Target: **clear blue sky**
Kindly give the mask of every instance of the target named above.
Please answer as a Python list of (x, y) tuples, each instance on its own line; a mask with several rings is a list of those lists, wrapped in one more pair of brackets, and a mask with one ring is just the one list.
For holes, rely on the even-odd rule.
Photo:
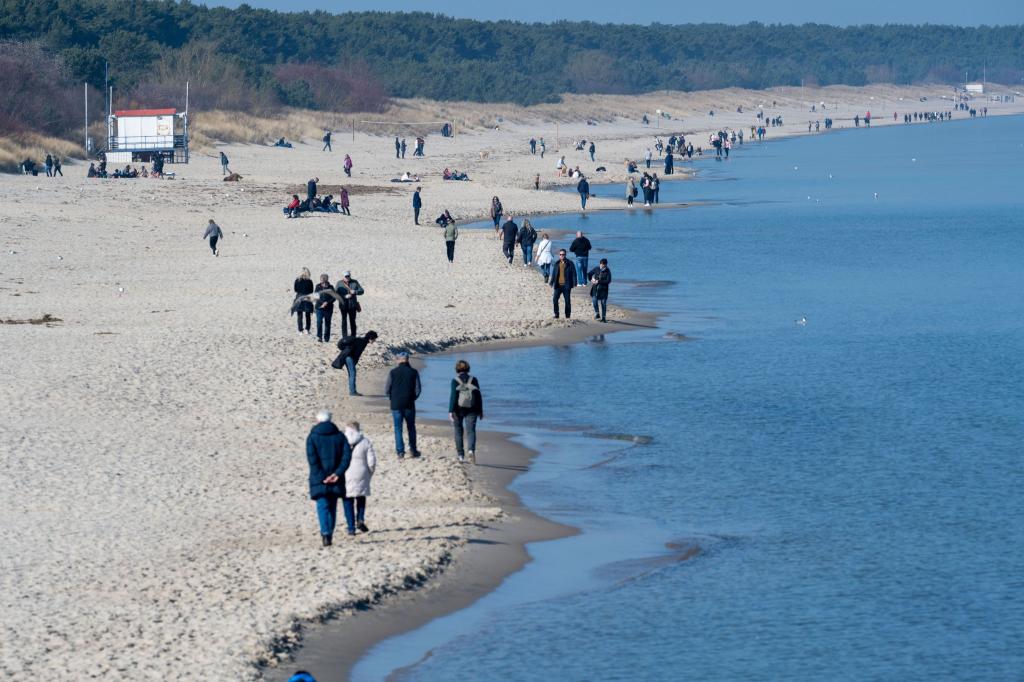
[[(733, 23), (801, 23), (812, 22), (838, 25), (894, 23), (976, 25), (1024, 24), (1024, 0), (730, 0), (726, 2), (713, 2), (709, 0), (645, 0), (641, 2), (625, 2), (621, 0), (601, 0), (594, 2), (575, 0), (445, 0), (441, 2), (422, 2), (394, 0), (348, 0), (344, 2), (317, 2), (310, 0), (248, 0), (250, 6), (288, 11), (322, 9), (334, 12), (370, 10), (389, 11), (428, 11), (459, 17), (482, 19), (514, 19), (523, 21), (590, 20), (603, 23), (649, 23), (656, 21), (669, 24), (710, 22)], [(203, 0), (203, 4), (235, 7), (242, 3), (237, 0)]]

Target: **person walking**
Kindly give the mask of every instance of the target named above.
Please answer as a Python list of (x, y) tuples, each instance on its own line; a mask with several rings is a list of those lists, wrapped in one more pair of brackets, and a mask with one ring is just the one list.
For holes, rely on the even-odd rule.
[(575, 287), (577, 279), (576, 270), (572, 263), (566, 259), (566, 251), (562, 248), (558, 253), (558, 260), (554, 263), (550, 277), (550, 284), (553, 291), (552, 300), (555, 320), (559, 318), (559, 297), (564, 298), (565, 319), (571, 319), (571, 290)]
[(315, 502), (323, 547), (331, 546), (336, 523), (337, 503), (339, 498), (344, 497), (346, 488), (345, 476), (351, 460), (351, 451), (349, 443), (333, 422), (331, 412), (322, 409), (316, 416), (317, 424), (311, 429), (306, 441), (306, 451), (309, 468), (308, 480), (311, 499)]
[(345, 518), (349, 535), (354, 534), (355, 529), (366, 534), (370, 529), (365, 525), (366, 499), (370, 494), (370, 483), (376, 467), (376, 456), (372, 443), (361, 430), (359, 422), (351, 421), (346, 424), (344, 433), (351, 450), (351, 461), (345, 472), (345, 496), (343, 500)]
[[(299, 334), (305, 333), (310, 334), (311, 321), (313, 310), (313, 303), (309, 301), (302, 301), (297, 308), (297, 325)], [(310, 271), (306, 268), (302, 268), (300, 274), (296, 279), (294, 283), (294, 291), (297, 296), (304, 296), (314, 293), (314, 285), (311, 279)], [(303, 319), (306, 323), (303, 327)]]
[(419, 225), (418, 221), (422, 203), (420, 192), (421, 192), (421, 187), (417, 186), (412, 199), (412, 205), (414, 213), (414, 224)]
[(331, 136), (332, 134), (330, 130), (326, 130), (322, 140), (324, 144), (322, 151), (333, 151), (331, 145)]
[(228, 158), (222, 150), (219, 154), (220, 158), (220, 162), (222, 167), (222, 174), (226, 176), (227, 175), (232, 174), (228, 165)]
[(444, 227), (444, 238), (446, 246), (446, 254), (449, 263), (454, 263), (454, 258), (456, 240), (460, 234), (454, 220), (448, 222)]
[(346, 154), (343, 165), (343, 169), (347, 177), (351, 177), (351, 173), (353, 165), (352, 159), (349, 154)]
[(407, 148), (407, 144), (405, 138), (402, 138), (400, 146), (401, 158), (404, 159), (406, 155)]
[(529, 143), (531, 154), (535, 155), (536, 153), (537, 142), (536, 139), (531, 137)]
[(409, 354), (401, 350), (397, 355), (397, 364), (389, 373), (384, 394), (389, 398), (395, 434), (396, 453), (399, 459), (403, 459), (405, 454), (405, 445), (403, 439), (403, 421), (407, 427), (411, 456), (418, 459), (421, 455), (416, 446), (415, 403), (421, 392), (420, 376), (417, 370), (409, 365)]
[(571, 243), (569, 251), (575, 255), (576, 261), (576, 270), (578, 274), (578, 285), (583, 287), (588, 269), (589, 253), (592, 248), (591, 242), (584, 235), (582, 231), (577, 231), (575, 240)]
[(529, 266), (532, 262), (534, 245), (537, 239), (537, 233), (527, 218), (518, 232), (517, 241), (522, 249), (523, 261), (523, 266)]
[(551, 270), (552, 258), (552, 243), (547, 233), (543, 233), (537, 248), (537, 263), (541, 272), (544, 277), (544, 283), (548, 285)]
[(589, 196), (590, 189), (589, 184), (585, 177), (581, 177), (577, 185), (577, 190), (580, 196), (581, 208), (584, 212), (586, 208), (586, 203)]
[(464, 360), (458, 360), (455, 366), (456, 377), (452, 380), (449, 401), (449, 418), (453, 425), (455, 444), (459, 462), (464, 462), (466, 453), (464, 446), (468, 446), (469, 462), (476, 465), (476, 425), (478, 420), (483, 420), (483, 402), (478, 379), (469, 375), (470, 365)]
[(592, 284), (590, 294), (595, 314), (595, 319), (599, 319), (602, 322), (606, 322), (607, 302), (609, 290), (609, 286), (612, 280), (611, 272), (608, 266), (607, 259), (602, 258), (599, 262), (599, 266), (588, 273), (588, 278)]
[(510, 266), (514, 260), (515, 246), (519, 229), (517, 224), (514, 221), (514, 215), (509, 215), (507, 220), (501, 228), (502, 244), (502, 251)]
[(362, 396), (357, 390), (356, 383), (357, 373), (356, 366), (367, 346), (377, 340), (378, 336), (375, 331), (370, 330), (363, 336), (349, 336), (343, 337), (338, 341), (339, 354), (331, 364), (334, 369), (346, 368), (348, 375), (349, 396)]
[(350, 216), (351, 214), (349, 208), (350, 204), (349, 193), (346, 188), (342, 187), (340, 192), (339, 201), (339, 206), (342, 214)]
[(215, 256), (219, 256), (218, 241), (223, 238), (223, 234), (221, 228), (217, 225), (213, 219), (209, 219), (207, 227), (203, 235), (203, 239), (208, 239), (212, 254)]
[(541, 137), (539, 142), (540, 154), (541, 160), (542, 158), (543, 160), (546, 149), (546, 144), (543, 137)]
[(396, 157), (396, 159), (400, 158), (401, 146), (398, 135), (396, 136), (394, 142)]
[(652, 154), (650, 148), (647, 148), (645, 152), (645, 160), (646, 168), (651, 168)]
[(319, 177), (315, 177), (307, 181), (307, 195), (306, 200), (307, 210), (312, 210), (313, 201), (317, 193), (317, 185), (319, 181)]
[(498, 197), (494, 195), (490, 208), (490, 216), (493, 222), (496, 233), (497, 232), (500, 224), (503, 213), (503, 207)]
[(328, 293), (322, 292), (334, 292), (334, 287), (330, 284), (328, 274), (324, 273), (320, 275), (320, 281), (315, 287), (314, 293), (320, 293), (315, 308), (317, 335), (318, 342), (329, 342), (330, 339), (335, 297)]
[(57, 177), (59, 175), (63, 177), (61, 161), (59, 157), (54, 157), (54, 162), (53, 177)]
[(654, 204), (659, 204), (660, 181), (656, 173), (653, 173), (650, 182), (651, 191), (652, 199)]
[(638, 193), (637, 187), (633, 178), (629, 177), (626, 187), (626, 198), (628, 206), (633, 206), (634, 200)]
[(357, 297), (365, 293), (359, 282), (351, 277), (350, 271), (346, 270), (337, 284), (336, 291), (340, 297), (339, 304), (339, 310), (341, 314), (342, 330), (342, 336), (355, 336), (357, 332), (356, 327), (356, 316), (362, 309)]
[(592, 140), (589, 146), (589, 154), (592, 162), (596, 161), (595, 160), (595, 151), (596, 149), (595, 144)]
[(53, 177), (53, 158), (51, 154), (47, 154), (44, 163), (46, 175), (48, 177)]

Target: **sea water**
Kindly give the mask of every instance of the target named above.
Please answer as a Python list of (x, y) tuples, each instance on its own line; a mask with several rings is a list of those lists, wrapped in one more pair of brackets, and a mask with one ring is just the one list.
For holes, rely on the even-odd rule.
[[(534, 561), (473, 606), (376, 646), (355, 668), (354, 679), (466, 680), (599, 679), (1022, 679), (1024, 666), (1024, 119), (992, 119), (851, 131), (740, 147), (728, 162), (702, 161), (696, 182), (662, 183), (661, 202), (700, 202), (698, 207), (537, 218), (537, 229), (585, 230), (595, 246), (590, 265), (607, 256), (613, 275), (610, 302), (665, 313), (657, 329), (597, 336), (583, 343), (468, 354), (487, 397), (487, 427), (512, 431), (542, 454), (513, 487), (540, 514), (582, 528), (581, 536), (529, 546)], [(444, 414), (453, 357), (428, 359), (421, 405), (436, 417)], [(550, 310), (549, 291), (538, 284), (537, 309)], [(625, 196), (621, 185), (593, 188), (598, 195)], [(573, 314), (593, 317), (582, 297)]]

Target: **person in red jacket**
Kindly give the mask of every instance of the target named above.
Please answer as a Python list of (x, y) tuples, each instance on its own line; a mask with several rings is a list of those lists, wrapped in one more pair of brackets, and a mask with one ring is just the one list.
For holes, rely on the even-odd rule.
[(300, 205), (300, 201), (297, 195), (293, 194), (291, 202), (287, 206), (284, 210), (284, 212), (288, 218), (293, 218), (298, 216), (298, 209)]

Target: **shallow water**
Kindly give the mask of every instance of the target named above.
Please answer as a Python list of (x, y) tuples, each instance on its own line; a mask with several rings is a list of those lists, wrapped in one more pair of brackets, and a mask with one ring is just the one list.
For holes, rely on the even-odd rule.
[[(530, 546), (534, 561), (473, 607), (381, 644), (356, 666), (354, 679), (651, 679), (922, 679), (935, 677), (1018, 679), (1024, 674), (1024, 467), (1024, 266), (1021, 189), (1024, 184), (1024, 118), (994, 119), (845, 132), (742, 148), (727, 162), (703, 161), (699, 181), (662, 184), (662, 201), (710, 201), (700, 208), (539, 218), (538, 228), (585, 229), (613, 270), (612, 302), (666, 312), (659, 330), (617, 334), (579, 344), (468, 355), (487, 393), (489, 426), (514, 430), (543, 453), (513, 487), (539, 513), (582, 528), (582, 536)], [(428, 360), (423, 404), (443, 413), (452, 357)], [(588, 437), (587, 433), (648, 435), (647, 444)], [(593, 188), (600, 194), (621, 196), (618, 186)], [(538, 307), (551, 305), (539, 286)], [(694, 340), (663, 338), (670, 330)]]

